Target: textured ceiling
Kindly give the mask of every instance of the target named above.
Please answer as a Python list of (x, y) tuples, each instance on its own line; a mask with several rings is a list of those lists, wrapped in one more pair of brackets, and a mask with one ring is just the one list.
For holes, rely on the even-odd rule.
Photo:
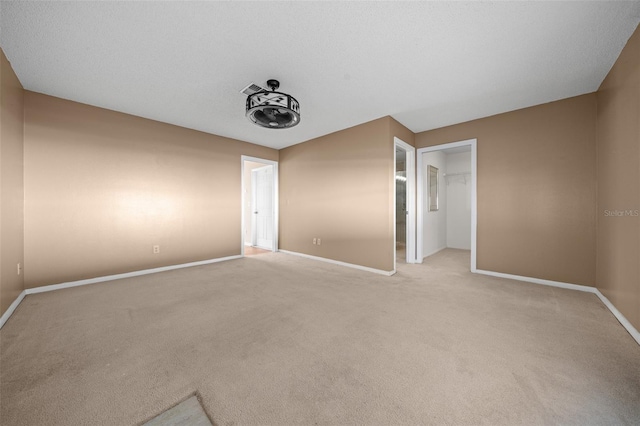
[[(0, 43), (25, 89), (276, 148), (281, 148), (390, 114), (413, 131), (417, 132), (595, 91), (605, 77), (640, 20), (640, 2), (285, 2), (1, 2)], [(263, 85), (269, 77), (281, 80), (280, 90), (295, 96), (301, 104), (301, 125), (287, 130), (262, 129), (252, 124), (244, 117), (245, 96), (238, 92), (251, 82)]]

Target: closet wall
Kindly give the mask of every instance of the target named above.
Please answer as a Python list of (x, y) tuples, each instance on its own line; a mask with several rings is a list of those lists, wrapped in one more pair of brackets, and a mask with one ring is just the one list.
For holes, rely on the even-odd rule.
[(429, 256), (445, 248), (447, 243), (446, 228), (447, 228), (446, 217), (447, 204), (446, 195), (446, 185), (442, 175), (446, 173), (446, 156), (443, 151), (436, 151), (423, 154), (423, 174), (420, 178), (424, 181), (424, 188), (429, 188), (428, 183), (429, 165), (438, 168), (438, 211), (429, 211), (429, 200), (428, 196), (423, 197), (423, 244), (422, 253), (423, 257)]
[(444, 182), (445, 186), (447, 207), (446, 212), (446, 247), (467, 250), (471, 250), (471, 151), (466, 152), (445, 154), (445, 165), (446, 169)]

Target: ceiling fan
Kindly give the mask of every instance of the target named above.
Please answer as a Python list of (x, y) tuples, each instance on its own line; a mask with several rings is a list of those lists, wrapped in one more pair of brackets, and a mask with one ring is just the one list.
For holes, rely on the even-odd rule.
[(297, 100), (290, 95), (277, 91), (280, 85), (279, 81), (274, 79), (267, 80), (267, 85), (271, 90), (266, 89), (252, 83), (240, 92), (248, 95), (246, 102), (246, 115), (253, 123), (262, 127), (273, 129), (282, 129), (294, 127), (300, 123), (300, 106)]

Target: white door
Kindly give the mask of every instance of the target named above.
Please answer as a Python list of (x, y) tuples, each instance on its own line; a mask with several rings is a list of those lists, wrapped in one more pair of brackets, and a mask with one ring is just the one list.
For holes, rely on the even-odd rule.
[(271, 165), (252, 170), (252, 208), (253, 212), (252, 221), (252, 245), (261, 248), (269, 250), (273, 249), (273, 217), (274, 213), (273, 196), (273, 166)]

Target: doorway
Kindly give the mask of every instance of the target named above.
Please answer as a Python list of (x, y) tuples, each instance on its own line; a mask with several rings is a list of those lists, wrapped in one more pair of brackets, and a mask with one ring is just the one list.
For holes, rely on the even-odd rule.
[(395, 271), (397, 262), (415, 263), (416, 259), (415, 220), (415, 148), (398, 138), (394, 138), (394, 179), (395, 183), (394, 194), (394, 208), (393, 212), (394, 234), (394, 269)]
[(242, 216), (242, 227), (241, 252), (243, 256), (261, 254), (267, 252), (274, 252), (278, 250), (278, 162), (247, 156), (242, 156), (241, 160), (242, 178), (241, 192), (242, 206), (241, 212)]
[(273, 190), (272, 186), (273, 178), (273, 166), (269, 165), (251, 169), (251, 246), (267, 250), (272, 247), (274, 235), (273, 232)]
[(462, 141), (419, 149), (417, 153), (417, 196), (418, 200), (417, 219), (417, 261), (422, 263), (423, 259), (447, 248), (470, 250), (470, 270), (476, 273), (477, 197), (477, 139)]

